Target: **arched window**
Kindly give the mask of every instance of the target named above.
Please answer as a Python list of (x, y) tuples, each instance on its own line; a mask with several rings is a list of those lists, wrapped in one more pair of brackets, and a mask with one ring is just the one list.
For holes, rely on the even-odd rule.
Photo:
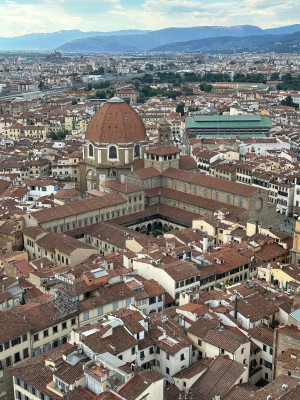
[(111, 146), (109, 149), (109, 159), (117, 159), (117, 148), (115, 146)]
[(134, 146), (134, 157), (140, 157), (140, 147), (138, 144)]
[(88, 156), (90, 157), (94, 157), (94, 149), (92, 144), (89, 144), (88, 149)]

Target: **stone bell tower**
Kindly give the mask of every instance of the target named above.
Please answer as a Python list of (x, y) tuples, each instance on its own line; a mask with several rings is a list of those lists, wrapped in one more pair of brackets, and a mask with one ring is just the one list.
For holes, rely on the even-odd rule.
[(164, 119), (159, 123), (158, 132), (158, 143), (157, 147), (152, 147), (144, 151), (144, 164), (145, 168), (153, 167), (162, 173), (162, 172), (171, 167), (175, 168), (179, 168), (180, 149), (174, 145), (171, 141), (171, 129), (169, 123)]

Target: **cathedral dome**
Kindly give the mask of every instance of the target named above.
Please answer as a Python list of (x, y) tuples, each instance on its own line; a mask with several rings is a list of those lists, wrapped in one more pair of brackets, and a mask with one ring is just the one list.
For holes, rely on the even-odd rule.
[(117, 97), (113, 97), (97, 110), (88, 125), (85, 136), (85, 139), (96, 143), (126, 143), (146, 140), (146, 131), (142, 120), (137, 113), (131, 106), (121, 99)]

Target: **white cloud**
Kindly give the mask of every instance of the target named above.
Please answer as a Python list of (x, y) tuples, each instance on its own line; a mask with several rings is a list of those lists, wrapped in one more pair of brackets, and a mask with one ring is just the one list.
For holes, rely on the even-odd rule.
[(210, 25), (221, 25), (225, 26), (247, 24), (257, 25), (264, 28), (286, 25), (299, 22), (300, 8), (300, 2), (296, 0), (226, 0), (222, 1), (204, 0), (141, 0), (138, 6), (127, 9), (122, 0), (68, 0), (8, 0), (4, 2), (0, 0), (0, 36), (12, 36), (32, 32), (51, 32), (63, 29), (99, 30), (108, 31), (122, 29), (159, 29), (173, 26), (184, 27)]

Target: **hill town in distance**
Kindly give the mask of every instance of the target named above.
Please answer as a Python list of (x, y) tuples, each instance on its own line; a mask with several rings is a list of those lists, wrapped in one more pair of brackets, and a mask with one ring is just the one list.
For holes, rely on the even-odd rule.
[(198, 27), (145, 31), (83, 32), (79, 30), (5, 38), (0, 37), (0, 199), (0, 400), (300, 400), (300, 58), (300, 24), (265, 30), (254, 26), (246, 25), (231, 27)]

